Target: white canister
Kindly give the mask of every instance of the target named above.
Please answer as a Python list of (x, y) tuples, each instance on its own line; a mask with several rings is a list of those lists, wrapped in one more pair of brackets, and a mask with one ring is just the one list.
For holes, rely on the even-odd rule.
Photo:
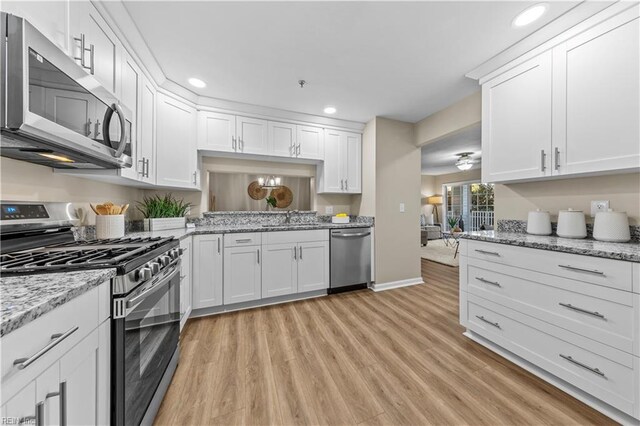
[(593, 232), (593, 238), (600, 241), (615, 242), (628, 242), (630, 239), (630, 231), (628, 219), (626, 212), (618, 212), (608, 209), (608, 211), (597, 212), (595, 218)]
[(560, 210), (558, 217), (558, 224), (556, 232), (558, 236), (566, 238), (583, 238), (587, 237), (585, 216), (583, 212), (584, 211), (574, 210), (570, 208), (567, 210)]
[(96, 215), (96, 239), (109, 239), (120, 238), (124, 236), (125, 227), (124, 226), (124, 215)]
[(535, 211), (531, 211), (528, 213), (527, 228), (527, 233), (535, 235), (550, 235), (552, 232), (550, 214), (548, 211), (541, 211), (539, 208)]

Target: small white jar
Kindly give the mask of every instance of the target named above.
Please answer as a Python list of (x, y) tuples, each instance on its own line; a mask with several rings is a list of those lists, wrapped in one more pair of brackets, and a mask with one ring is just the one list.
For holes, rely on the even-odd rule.
[(566, 238), (583, 238), (587, 237), (585, 216), (583, 212), (584, 211), (574, 210), (570, 208), (567, 210), (560, 210), (558, 217), (558, 224), (556, 232), (558, 236)]
[(124, 233), (125, 229), (124, 224), (124, 215), (96, 215), (96, 239), (111, 239), (124, 237)]
[(595, 217), (593, 233), (593, 238), (600, 241), (615, 242), (627, 242), (631, 239), (628, 218), (626, 212), (618, 212), (608, 209), (608, 211), (597, 212)]
[(535, 211), (531, 211), (528, 213), (527, 228), (527, 233), (535, 235), (550, 235), (552, 232), (550, 213), (547, 211), (541, 211), (539, 208)]

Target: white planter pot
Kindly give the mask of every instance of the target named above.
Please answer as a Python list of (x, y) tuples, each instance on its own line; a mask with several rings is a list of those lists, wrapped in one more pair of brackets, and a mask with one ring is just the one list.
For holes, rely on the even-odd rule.
[(144, 219), (144, 231), (156, 231), (161, 230), (174, 229), (185, 228), (186, 224), (186, 217), (177, 217), (175, 218), (160, 218)]
[(124, 236), (125, 229), (124, 222), (124, 215), (96, 215), (96, 239), (109, 239), (120, 238)]

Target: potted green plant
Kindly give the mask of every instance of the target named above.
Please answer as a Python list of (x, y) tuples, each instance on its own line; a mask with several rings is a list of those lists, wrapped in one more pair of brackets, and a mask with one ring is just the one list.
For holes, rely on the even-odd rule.
[(171, 193), (165, 195), (145, 196), (142, 201), (138, 203), (137, 209), (144, 215), (144, 231), (154, 231), (168, 229), (184, 228), (186, 224), (186, 217), (192, 205), (184, 200), (175, 198)]
[(462, 232), (462, 230), (458, 227), (459, 219), (459, 218), (454, 217), (450, 217), (446, 219), (449, 225), (450, 229), (450, 231), (453, 233)]

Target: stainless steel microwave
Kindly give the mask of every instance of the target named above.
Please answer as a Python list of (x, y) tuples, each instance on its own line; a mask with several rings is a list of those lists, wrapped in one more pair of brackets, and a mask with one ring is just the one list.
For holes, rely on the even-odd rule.
[[(24, 19), (7, 13), (1, 13), (2, 40), (1, 45), (1, 123), (0, 155), (58, 168), (107, 169), (132, 167), (131, 112), (75, 60), (67, 55)], [(77, 59), (82, 64), (93, 62), (93, 51), (82, 46)]]

